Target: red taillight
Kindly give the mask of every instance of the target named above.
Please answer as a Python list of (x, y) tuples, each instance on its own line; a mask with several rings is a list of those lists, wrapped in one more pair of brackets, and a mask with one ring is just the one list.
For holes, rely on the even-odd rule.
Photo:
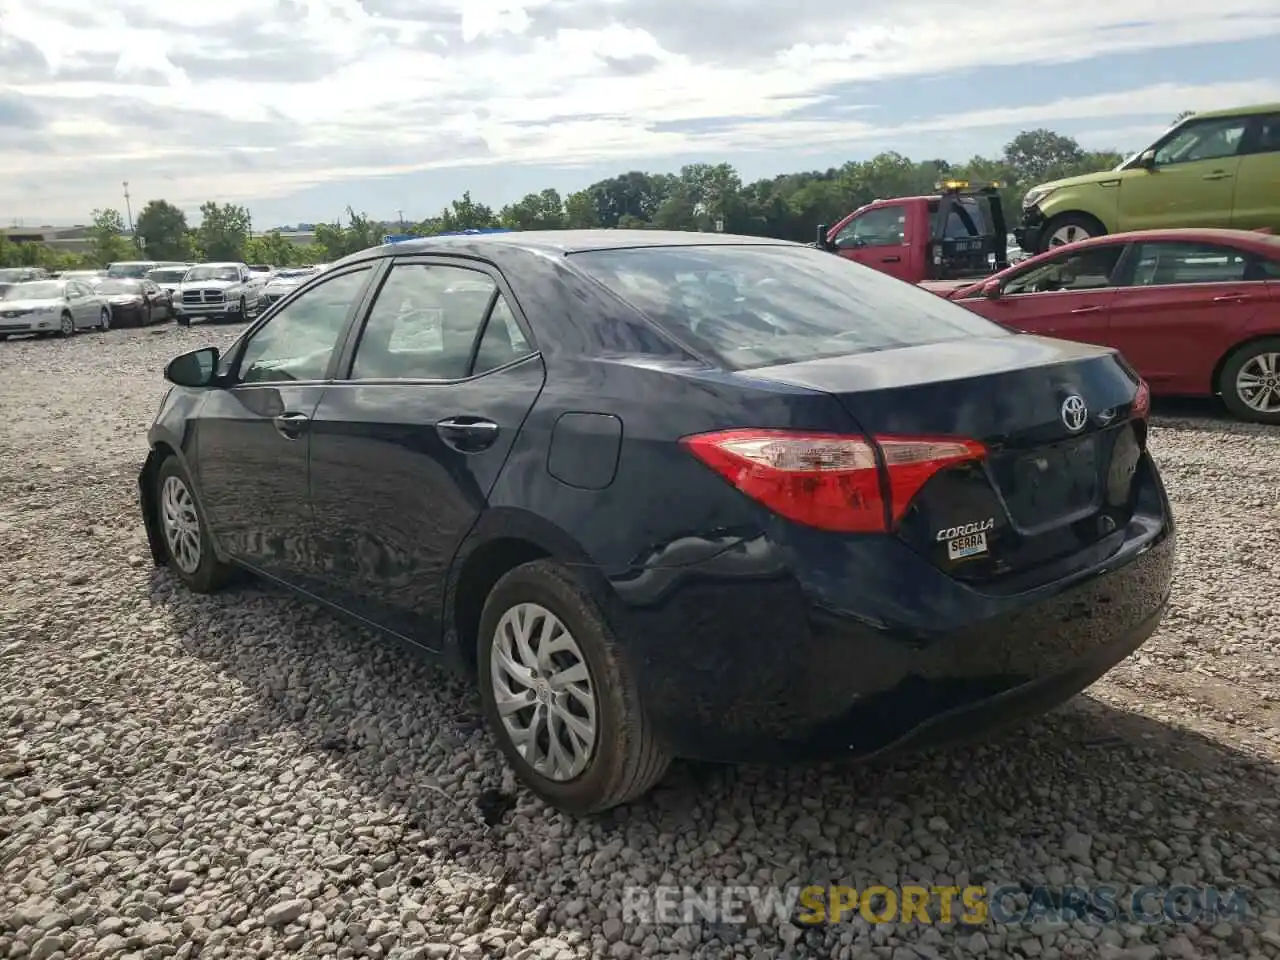
[(1136, 394), (1131, 407), (1131, 416), (1137, 419), (1148, 419), (1150, 411), (1150, 393), (1148, 384), (1143, 380), (1140, 379)]
[[(743, 492), (781, 516), (800, 524), (836, 532), (884, 532), (899, 521), (922, 486), (942, 468), (985, 456), (985, 447), (977, 441), (948, 437), (876, 436), (873, 441), (848, 435), (780, 430), (746, 429), (695, 435), (681, 441), (695, 456)], [(877, 449), (884, 462), (887, 484), (883, 484)], [(886, 486), (890, 503), (885, 503)]]

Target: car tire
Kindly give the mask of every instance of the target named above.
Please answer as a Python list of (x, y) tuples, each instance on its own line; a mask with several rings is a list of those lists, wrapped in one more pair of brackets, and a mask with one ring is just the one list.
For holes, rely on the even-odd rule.
[(156, 518), (164, 543), (165, 553), (170, 570), (193, 592), (204, 594), (216, 592), (231, 581), (235, 569), (218, 559), (214, 551), (203, 512), (196, 498), (193, 485), (177, 458), (171, 455), (161, 465), (156, 474), (155, 501)]
[(190, 318), (179, 314), (175, 319), (178, 326), (185, 327), (189, 327), (191, 324)]
[[(1280, 337), (1265, 337), (1243, 345), (1231, 354), (1222, 368), (1217, 386), (1224, 403), (1233, 415), (1242, 420), (1267, 424), (1280, 424)], [(1263, 401), (1270, 399), (1270, 404), (1260, 405), (1257, 398), (1247, 395), (1247, 383), (1241, 384), (1242, 377), (1269, 381), (1274, 391), (1261, 397)]]
[(98, 325), (98, 329), (105, 332), (111, 329), (111, 310), (104, 307), (101, 311)]
[(73, 336), (76, 331), (74, 319), (71, 313), (65, 311), (61, 317), (60, 322), (59, 335), (65, 338)]
[[(564, 567), (546, 559), (518, 566), (503, 576), (491, 590), (482, 611), (477, 642), (478, 677), (482, 702), (488, 722), (509, 764), (530, 789), (551, 805), (575, 815), (597, 814), (642, 796), (665, 775), (671, 759), (656, 738), (644, 714), (637, 686), (619, 644), (594, 601)], [(560, 732), (570, 737), (563, 716), (573, 710), (582, 729), (583, 714), (594, 713), (592, 744), (584, 751), (578, 750), (579, 764), (549, 770), (545, 755), (530, 762), (521, 750), (508, 723), (532, 727), (535, 716), (546, 718), (534, 732), (552, 736), (552, 715)], [(523, 618), (532, 630), (541, 631), (551, 617), (564, 628), (557, 653), (561, 662), (547, 672), (547, 663), (527, 643), (522, 657), (510, 631)], [(499, 646), (512, 651), (518, 667), (533, 654), (538, 674), (528, 678), (534, 686), (517, 681), (500, 664), (511, 664), (512, 653), (494, 655)], [(528, 707), (504, 715), (499, 709), (499, 698), (506, 700), (517, 690), (530, 698)], [(568, 667), (574, 667), (578, 680), (569, 681)], [(582, 709), (585, 702), (594, 704), (594, 711)], [(578, 698), (566, 691), (575, 686)]]
[(246, 299), (242, 296), (239, 300), (239, 305), (238, 318), (242, 321), (247, 321), (249, 318), (247, 312), (247, 304)]
[(150, 326), (153, 322), (153, 310), (152, 305), (148, 303), (144, 307), (140, 321), (140, 326)]
[(1094, 218), (1086, 214), (1076, 213), (1066, 213), (1051, 218), (1045, 225), (1039, 237), (1037, 253), (1042, 253), (1052, 248), (1054, 238), (1059, 235), (1072, 238), (1064, 242), (1076, 242), (1094, 237), (1105, 235), (1106, 231), (1102, 224)]

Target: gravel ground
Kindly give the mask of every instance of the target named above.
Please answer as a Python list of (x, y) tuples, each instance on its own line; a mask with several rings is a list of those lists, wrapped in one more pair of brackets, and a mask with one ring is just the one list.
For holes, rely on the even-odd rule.
[[(1153, 443), (1180, 518), (1180, 563), (1174, 608), (1159, 633), (1139, 654), (1053, 716), (993, 742), (873, 767), (723, 768), (681, 764), (647, 800), (596, 821), (573, 822), (516, 788), (481, 726), (472, 692), (403, 652), (274, 589), (250, 585), (212, 598), (193, 597), (150, 563), (137, 511), (134, 480), (160, 394), (162, 362), (186, 348), (232, 340), (237, 328), (164, 328), (0, 344), (0, 900), (0, 958), (313, 956), (389, 958), (868, 957), (1280, 957), (1280, 922), (1273, 891), (1280, 883), (1280, 605), (1280, 431), (1229, 423), (1206, 404), (1159, 408)], [(819, 930), (790, 924), (651, 926), (621, 920), (622, 889), (644, 884), (976, 883), (995, 879), (1032, 883), (1213, 884), (1260, 890), (1245, 924), (1154, 925), (1039, 922), (1028, 927), (849, 923)]]

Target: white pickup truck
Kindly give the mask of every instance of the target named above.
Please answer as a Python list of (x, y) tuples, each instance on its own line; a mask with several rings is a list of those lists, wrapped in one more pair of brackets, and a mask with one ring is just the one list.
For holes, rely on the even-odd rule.
[(246, 320), (258, 313), (261, 306), (261, 296), (265, 283), (263, 278), (253, 275), (245, 263), (199, 263), (189, 269), (173, 294), (176, 319), (179, 325), (189, 325), (193, 320), (216, 321)]

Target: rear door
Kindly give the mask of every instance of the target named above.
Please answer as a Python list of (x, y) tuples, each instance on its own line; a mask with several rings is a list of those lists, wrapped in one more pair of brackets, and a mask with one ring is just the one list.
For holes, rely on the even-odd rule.
[(1265, 227), (1280, 233), (1280, 113), (1257, 116), (1247, 134), (1237, 178), (1232, 221), (1232, 227), (1251, 230)]
[(1119, 231), (1189, 227), (1230, 227), (1232, 219), (1233, 203), (1241, 161), (1240, 153), (1249, 121), (1249, 117), (1227, 117), (1188, 122), (1155, 147), (1155, 165), (1150, 171), (1138, 169), (1126, 172), (1122, 179), (1119, 204)]
[(834, 239), (839, 255), (900, 279), (921, 279), (909, 277), (913, 266), (907, 229), (909, 207), (904, 203), (887, 203), (869, 209), (853, 217), (841, 230)]
[(1102, 243), (1076, 250), (1068, 250), (1038, 262), (1013, 275), (1005, 284), (999, 298), (982, 297), (976, 288), (973, 295), (954, 302), (1005, 326), (1032, 333), (1108, 346), (1107, 321), (1116, 292), (1113, 277), (1125, 247), (1125, 243)]
[(1268, 294), (1261, 266), (1252, 256), (1229, 247), (1202, 243), (1151, 241), (1136, 244), (1122, 271), (1121, 284), (1111, 308), (1109, 338), (1158, 393), (1205, 394), (1213, 392), (1212, 375), (1217, 362), (1239, 338), (1239, 333), (1260, 310)]
[(362, 330), (354, 328), (344, 358), (343, 376), (326, 390), (312, 418), (310, 496), (321, 531), (321, 553), (330, 560), (324, 571), (323, 594), (352, 612), (431, 649), (439, 649), (445, 577), (458, 547), (479, 516), (520, 428), (543, 385), (544, 369), (525, 321), (500, 274), (487, 263), (398, 258), (375, 297)]
[(311, 584), (317, 563), (308, 490), (309, 421), (334, 367), (342, 335), (374, 271), (373, 264), (362, 264), (326, 278), (251, 332), (228, 361), (225, 372), (234, 376), (233, 387), (209, 391), (195, 419), (198, 483), (202, 502), (218, 541), (235, 557), (270, 575), (304, 588)]

